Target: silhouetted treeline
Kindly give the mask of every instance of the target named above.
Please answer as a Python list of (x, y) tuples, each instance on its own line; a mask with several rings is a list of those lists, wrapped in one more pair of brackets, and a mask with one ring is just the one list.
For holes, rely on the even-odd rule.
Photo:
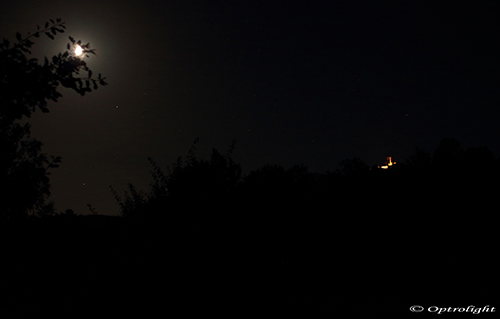
[[(410, 275), (421, 284), (417, 290), (404, 290), (410, 295), (420, 295), (424, 290), (429, 298), (437, 298), (449, 291), (466, 293), (470, 286), (456, 279), (465, 270), (479, 277), (490, 273), (494, 264), (491, 253), (496, 231), (492, 223), (496, 219), (498, 208), (496, 196), (499, 192), (500, 160), (485, 146), (464, 148), (455, 139), (444, 139), (432, 154), (417, 148), (409, 158), (386, 169), (371, 167), (358, 158), (346, 159), (340, 163), (340, 168), (328, 173), (315, 173), (300, 165), (288, 168), (277, 165), (266, 165), (245, 175), (241, 174), (241, 167), (232, 160), (231, 153), (223, 155), (214, 149), (210, 159), (198, 159), (192, 151), (185, 160), (180, 158), (165, 174), (152, 160), (153, 174), (152, 189), (148, 192), (138, 192), (131, 185), (131, 191), (123, 200), (117, 197), (125, 217), (163, 221), (168, 225), (191, 232), (200, 241), (235, 252), (248, 251), (256, 253), (254, 261), (267, 257), (276, 262), (281, 260), (298, 268), (309, 269), (313, 281), (335, 282), (335, 276), (331, 270), (345, 271), (351, 275), (350, 284), (341, 287), (352, 294), (358, 284), (366, 288), (361, 294), (375, 294), (382, 285), (390, 285), (394, 289), (407, 289), (407, 284), (402, 278)], [(464, 251), (472, 249), (483, 255), (476, 260), (462, 258)]]
[(113, 191), (120, 206), (122, 217), (142, 218), (179, 215), (211, 220), (217, 216), (228, 215), (263, 214), (262, 218), (289, 219), (296, 215), (306, 218), (313, 215), (324, 216), (331, 214), (348, 218), (353, 215), (329, 213), (330, 210), (342, 207), (356, 214), (372, 212), (377, 215), (380, 208), (386, 213), (405, 210), (409, 213), (439, 212), (443, 214), (451, 210), (468, 208), (485, 213), (491, 210), (488, 205), (495, 204), (493, 200), (498, 189), (497, 180), (500, 174), (500, 162), (486, 146), (463, 148), (455, 139), (444, 139), (432, 154), (418, 148), (406, 160), (386, 169), (371, 167), (358, 158), (345, 159), (340, 164), (340, 168), (324, 173), (310, 172), (303, 164), (286, 169), (280, 165), (268, 164), (243, 176), (241, 165), (234, 162), (231, 156), (232, 151), (225, 155), (214, 149), (210, 159), (197, 158), (192, 150), (185, 160), (181, 158), (164, 172), (151, 158), (153, 182), (149, 191), (137, 191), (132, 184), (123, 199)]
[(123, 199), (115, 192), (123, 217), (79, 216), (70, 210), (58, 215), (5, 221), (0, 224), (6, 279), (2, 284), (2, 317), (33, 316), (39, 312), (146, 316), (177, 311), (195, 315), (211, 313), (234, 315), (241, 313), (315, 316), (328, 314), (349, 317), (379, 313), (407, 314), (413, 304), (446, 306), (493, 305), (498, 298), (498, 262), (496, 256), (498, 195), (499, 160), (485, 147), (462, 148), (456, 140), (444, 139), (432, 154), (418, 148), (404, 163), (399, 161), (388, 169), (371, 168), (358, 158), (345, 159), (336, 170), (324, 173), (310, 172), (303, 164), (287, 168), (277, 165), (266, 165), (245, 175), (232, 158), (232, 147), (226, 155), (214, 150), (208, 159), (198, 158), (193, 150), (164, 171), (152, 159), (152, 181), (150, 191), (136, 190), (132, 184)]

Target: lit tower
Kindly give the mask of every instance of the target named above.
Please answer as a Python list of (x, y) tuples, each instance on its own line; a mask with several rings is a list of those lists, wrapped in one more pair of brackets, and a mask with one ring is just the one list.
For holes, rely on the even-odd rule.
[(379, 166), (377, 167), (383, 169), (387, 169), (392, 166), (396, 164), (396, 162), (392, 162), (392, 157), (390, 156), (388, 156), (386, 161), (385, 164), (386, 165)]
[(395, 164), (395, 162), (393, 163), (391, 159), (392, 159), (391, 156), (388, 156), (387, 158), (386, 165), (389, 166), (393, 166), (391, 165)]

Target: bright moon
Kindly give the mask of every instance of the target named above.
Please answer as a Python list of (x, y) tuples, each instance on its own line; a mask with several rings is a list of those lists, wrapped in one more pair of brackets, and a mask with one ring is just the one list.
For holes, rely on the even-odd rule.
[(82, 55), (83, 51), (84, 50), (80, 47), (82, 46), (76, 45), (75, 48), (75, 55), (79, 56)]

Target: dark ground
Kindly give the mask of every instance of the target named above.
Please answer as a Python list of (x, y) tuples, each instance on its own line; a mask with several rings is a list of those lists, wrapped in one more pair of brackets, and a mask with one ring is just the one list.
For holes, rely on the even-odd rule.
[[(142, 220), (102, 216), (57, 216), (8, 222), (1, 224), (2, 256), (2, 304), (0, 314), (1, 318), (36, 317), (42, 314), (63, 315), (68, 318), (83, 316), (100, 317), (131, 315), (145, 317), (167, 314), (234, 316), (246, 314), (283, 316), (293, 314), (351, 317), (395, 312), (408, 315), (408, 308), (413, 304), (452, 306), (495, 305), (498, 288), (497, 262), (492, 235), (453, 237), (455, 231), (443, 231), (437, 221), (417, 237), (413, 231), (424, 224), (414, 220), (414, 226), (402, 231), (390, 231), (391, 227), (374, 227), (357, 216), (356, 228), (345, 220), (329, 225), (320, 225), (315, 229), (308, 229), (309, 225), (276, 235), (266, 232), (265, 227), (253, 227), (251, 221), (237, 225), (234, 221), (213, 221), (209, 227), (186, 227), (194, 224), (170, 220)], [(471, 231), (480, 225), (470, 224), (469, 234), (479, 234)]]

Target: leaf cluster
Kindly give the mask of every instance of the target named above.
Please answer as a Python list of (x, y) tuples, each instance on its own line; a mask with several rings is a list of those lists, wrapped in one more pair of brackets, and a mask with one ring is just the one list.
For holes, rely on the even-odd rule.
[[(50, 19), (41, 29), (39, 25), (34, 33), (28, 33), (24, 38), (20, 33), (16, 33), (16, 42), (12, 44), (6, 38), (0, 44), (0, 101), (3, 106), (0, 112), (0, 120), (11, 122), (24, 116), (29, 117), (34, 110), (39, 109), (43, 112), (48, 112), (47, 101), (57, 101), (62, 95), (59, 91), (59, 85), (73, 90), (82, 96), (107, 84), (104, 77), (100, 74), (94, 78), (92, 71), (83, 59), (74, 55), (70, 49), (76, 44), (81, 46), (86, 57), (90, 54), (96, 55), (95, 49), (90, 49), (90, 43), (82, 44), (81, 40), (77, 41), (70, 36), (66, 51), (49, 58), (45, 57), (42, 64), (35, 58), (28, 58), (25, 54), (31, 54), (30, 48), (34, 45), (33, 39), (38, 37), (42, 34), (53, 40), (55, 35), (65, 32), (65, 23), (58, 19), (54, 20)], [(87, 72), (86, 76), (79, 76), (83, 72)]]

